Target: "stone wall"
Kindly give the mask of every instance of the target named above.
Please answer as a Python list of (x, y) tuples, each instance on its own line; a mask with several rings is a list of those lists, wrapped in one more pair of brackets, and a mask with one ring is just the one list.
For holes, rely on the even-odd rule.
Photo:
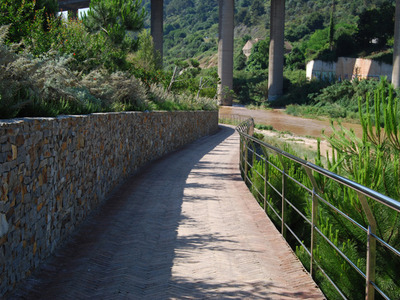
[(214, 133), (218, 127), (218, 112), (158, 112), (146, 113), (136, 112), (97, 114), (82, 116), (69, 116), (54, 118), (27, 118), (0, 122), (0, 297), (13, 288), (19, 281), (27, 276), (47, 257), (51, 254), (60, 243), (68, 237), (85, 217), (104, 200), (109, 192), (125, 178), (145, 164), (203, 136)]

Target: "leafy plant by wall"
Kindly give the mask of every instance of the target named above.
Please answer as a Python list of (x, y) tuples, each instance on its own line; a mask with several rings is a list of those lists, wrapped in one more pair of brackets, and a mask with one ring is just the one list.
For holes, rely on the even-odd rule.
[[(217, 110), (216, 101), (192, 95), (169, 95), (165, 100), (159, 103), (153, 100), (149, 87), (155, 82), (162, 80), (162, 74), (157, 71), (142, 74), (144, 82), (127, 72), (121, 71), (111, 72), (105, 68), (97, 68), (93, 70), (89, 67), (86, 75), (81, 68), (74, 69), (75, 63), (86, 68), (85, 61), (78, 63), (74, 55), (61, 55), (54, 51), (46, 55), (36, 58), (29, 54), (17, 53), (3, 43), (9, 27), (5, 26), (0, 28), (0, 118), (11, 118), (19, 116), (56, 116), (60, 114), (85, 114), (94, 112), (109, 111), (144, 110), (154, 110), (158, 109), (165, 110)], [(61, 47), (67, 46), (65, 51), (79, 45), (80, 41), (77, 37), (72, 41), (66, 41)], [(83, 25), (72, 20), (72, 31), (81, 30)], [(147, 84), (145, 76), (153, 75)], [(83, 41), (83, 45), (89, 41)]]

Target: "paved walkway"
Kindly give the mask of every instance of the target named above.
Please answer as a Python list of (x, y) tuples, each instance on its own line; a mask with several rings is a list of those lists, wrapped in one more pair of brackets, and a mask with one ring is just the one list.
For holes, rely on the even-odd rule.
[(42, 272), (28, 280), (10, 299), (324, 299), (322, 294), (294, 256), (285, 242), (254, 199), (241, 179), (238, 169), (238, 151), (239, 137), (230, 126), (222, 126), (217, 134), (202, 139), (152, 164), (144, 171), (133, 177), (116, 192), (96, 215), (88, 220), (67, 246), (59, 251), (43, 268)]

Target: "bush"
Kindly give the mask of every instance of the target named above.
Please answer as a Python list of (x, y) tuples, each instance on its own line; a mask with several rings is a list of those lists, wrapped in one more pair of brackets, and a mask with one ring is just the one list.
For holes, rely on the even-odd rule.
[(264, 103), (266, 100), (267, 83), (268, 75), (268, 70), (265, 70), (250, 72), (242, 70), (235, 72), (234, 76), (233, 85), (233, 89), (240, 103), (244, 104), (253, 103)]
[(275, 101), (269, 103), (270, 106), (275, 107), (284, 107), (291, 104), (295, 104), (304, 105), (308, 104), (313, 103), (313, 95), (320, 93), (321, 89), (322, 89), (329, 85), (329, 82), (317, 80), (313, 80), (309, 81), (306, 78), (305, 70), (295, 70), (285, 69), (284, 74), (284, 95), (280, 98)]
[(149, 92), (149, 98), (151, 102), (150, 106), (155, 110), (157, 109), (162, 110), (217, 110), (218, 108), (217, 102), (214, 99), (202, 97), (197, 97), (193, 95), (183, 94), (182, 95), (169, 93), (163, 87), (155, 85), (151, 85)]
[(7, 39), (7, 43), (18, 43), (25, 39), (30, 39), (32, 33), (32, 29), (39, 29), (42, 31), (48, 31), (48, 21), (52, 22), (51, 18), (58, 10), (57, 0), (39, 0), (35, 1), (13, 0), (2, 0), (0, 4), (0, 25), (9, 25), (9, 31)]
[[(361, 96), (364, 100), (368, 94), (372, 94), (377, 88), (379, 84), (384, 84), (388, 89), (389, 85), (386, 79), (382, 79), (381, 82), (374, 80), (358, 80), (337, 82), (331, 85), (325, 82), (313, 81), (304, 84), (304, 87), (310, 87), (314, 84), (315, 91), (305, 89), (304, 91), (292, 92), (297, 90), (301, 85), (291, 87), (287, 94), (279, 101), (282, 102), (286, 100), (285, 104), (301, 104), (299, 105), (288, 105), (286, 112), (293, 115), (312, 117), (319, 116), (331, 118), (345, 118), (357, 121), (359, 111), (358, 100)], [(305, 97), (305, 101), (296, 103), (291, 93)], [(364, 103), (361, 107), (363, 112), (367, 109)], [(318, 86), (322, 88), (319, 91)]]
[(269, 39), (265, 39), (267, 40), (261, 40), (259, 41), (253, 46), (250, 57), (248, 58), (247, 65), (247, 70), (252, 71), (258, 71), (267, 69), (269, 64)]
[[(69, 66), (73, 66), (78, 60), (73, 56), (59, 55), (55, 52), (50, 52), (45, 56), (35, 58), (28, 54), (16, 54), (7, 46), (3, 43), (9, 27), (0, 27), (0, 118), (8, 118), (26, 116), (55, 116), (59, 114), (84, 114), (99, 111), (143, 110), (162, 109), (172, 110), (183, 109), (191, 110), (212, 109), (217, 109), (216, 103), (211, 99), (193, 96), (169, 94), (163, 101), (162, 94), (158, 95), (153, 91), (148, 92), (152, 82), (162, 81), (163, 74), (159, 71), (140, 73), (146, 80), (146, 76), (152, 76), (148, 83), (144, 82), (127, 72), (120, 71), (112, 72), (104, 68), (90, 71), (86, 76), (82, 71), (78, 73), (70, 70)], [(75, 22), (70, 24), (77, 25), (73, 30), (82, 28), (79, 23)], [(80, 42), (76, 39), (72, 44)]]
[(145, 87), (140, 80), (136, 79), (135, 77), (120, 71), (110, 74), (105, 70), (97, 70), (90, 73), (82, 79), (81, 84), (87, 87), (91, 94), (102, 101), (103, 105), (113, 107), (119, 107), (118, 110), (143, 110), (146, 108), (147, 92)]
[[(394, 97), (394, 90), (382, 79), (374, 94), (373, 105), (370, 105), (371, 99), (366, 98), (359, 101), (360, 118), (364, 132), (363, 139), (357, 138), (353, 132), (335, 128), (333, 136), (327, 137), (334, 150), (328, 159), (325, 167), (329, 170), (387, 195), (395, 199), (400, 199), (400, 191), (398, 183), (400, 179), (400, 146), (399, 142), (400, 126), (398, 120), (400, 115), (398, 98)], [(366, 233), (321, 202), (319, 202), (317, 228), (360, 269), (365, 273), (366, 267)], [(313, 188), (309, 179), (302, 167), (274, 154), (253, 145), (252, 147), (258, 154), (266, 156), (271, 164), (267, 176), (269, 183), (279, 191), (282, 189), (282, 173), (271, 166), (284, 167), (287, 175), (285, 197), (304, 215), (311, 220), (311, 195), (293, 181), (292, 178), (309, 188)], [(326, 272), (348, 299), (365, 299), (365, 279), (361, 276), (322, 238), (317, 235), (313, 254), (316, 261)], [(364, 227), (369, 227), (362, 205), (356, 192), (345, 186), (341, 186), (331, 179), (314, 174), (318, 192), (326, 201), (335, 206)], [(400, 291), (400, 283), (395, 275), (400, 266), (399, 258), (378, 246), (377, 251), (377, 285), (391, 298), (396, 298)], [(377, 202), (369, 201), (371, 209), (378, 225), (378, 235), (397, 250), (400, 246), (400, 237), (397, 229), (400, 225), (399, 213), (389, 209)], [(264, 181), (265, 163), (254, 155), (249, 158), (252, 166), (247, 175), (253, 184), (251, 190), (260, 205), (264, 207)], [(308, 248), (310, 244), (310, 226), (295, 212), (291, 206), (287, 206), (286, 213), (287, 224)], [(282, 196), (267, 185), (267, 202), (271, 205), (264, 208), (277, 228), (281, 230), (281, 222), (274, 212), (281, 213)], [(335, 299), (339, 296), (327, 279), (317, 270), (314, 274), (317, 282), (328, 299)], [(305, 250), (287, 231), (287, 240), (306, 267), (310, 267), (310, 259)], [(314, 164), (323, 166), (319, 150)], [(296, 155), (287, 144), (282, 147), (287, 152)], [(378, 124), (384, 124), (383, 131)], [(361, 108), (365, 104), (365, 114)]]

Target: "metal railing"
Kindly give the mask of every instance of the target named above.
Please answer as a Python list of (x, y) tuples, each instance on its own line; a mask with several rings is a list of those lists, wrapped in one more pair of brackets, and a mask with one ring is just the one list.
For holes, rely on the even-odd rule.
[(220, 123), (228, 124), (233, 125), (238, 125), (244, 122), (250, 118), (252, 117), (248, 116), (237, 115), (227, 114), (223, 114), (219, 113), (219, 119)]
[[(376, 265), (376, 246), (377, 242), (396, 256), (400, 258), (400, 251), (396, 249), (378, 236), (376, 220), (368, 202), (367, 198), (380, 203), (394, 211), (400, 212), (400, 202), (397, 201), (359, 184), (336, 174), (257, 139), (253, 137), (254, 125), (254, 119), (248, 119), (236, 128), (240, 135), (240, 169), (244, 180), (249, 187), (258, 197), (266, 212), (268, 207), (280, 222), (281, 233), (285, 238), (288, 230), (309, 256), (310, 262), (309, 270), (312, 277), (317, 269), (323, 274), (342, 298), (347, 299), (338, 286), (316, 260), (314, 256), (317, 238), (322, 238), (358, 273), (365, 279), (365, 298), (369, 300), (374, 299), (376, 290), (384, 299), (390, 299), (378, 286), (375, 279)], [(318, 221), (320, 211), (317, 207), (322, 204), (359, 228), (366, 234), (366, 273), (354, 262), (333, 242), (323, 232)], [(322, 176), (354, 191), (358, 197), (368, 225), (364, 226), (349, 216), (324, 198), (324, 194), (317, 183), (316, 176)], [(304, 213), (300, 211), (286, 195), (289, 180), (309, 193), (311, 205), (311, 217), (306, 217)], [(294, 211), (310, 226), (310, 244), (308, 248), (293, 229), (289, 227), (286, 220), (288, 207)], [(284, 157), (287, 162), (303, 167), (310, 181), (308, 187), (289, 175), (287, 171), (288, 165), (283, 161)], [(280, 213), (271, 204), (267, 190), (278, 194), (281, 202)], [(270, 169), (274, 169), (276, 173), (280, 173), (282, 178), (281, 188), (272, 185), (270, 179), (271, 173)], [(252, 181), (249, 175), (250, 170), (263, 180), (263, 192), (260, 192)], [(279, 168), (271, 162), (269, 156), (271, 152), (277, 156), (283, 167)], [(263, 164), (261, 173), (253, 168), (255, 163)]]

